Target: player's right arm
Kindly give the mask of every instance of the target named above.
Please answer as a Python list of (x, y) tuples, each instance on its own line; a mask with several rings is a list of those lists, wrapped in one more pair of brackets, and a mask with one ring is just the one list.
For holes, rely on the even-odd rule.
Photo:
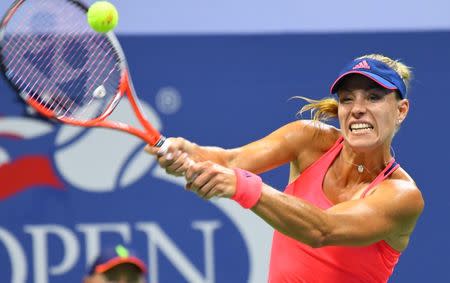
[(147, 146), (145, 151), (158, 156), (158, 161), (161, 167), (165, 168), (168, 173), (174, 175), (181, 175), (187, 170), (186, 166), (185, 158), (189, 158), (195, 161), (210, 161), (229, 168), (239, 168), (259, 174), (288, 162), (300, 163), (303, 159), (307, 160), (306, 156), (316, 151), (319, 153), (330, 146), (330, 142), (336, 135), (336, 129), (322, 123), (303, 120), (299, 120), (288, 124), (276, 130), (263, 138), (240, 147), (230, 149), (208, 146), (201, 146), (182, 138), (169, 138), (170, 145), (166, 154), (158, 154), (158, 148)]

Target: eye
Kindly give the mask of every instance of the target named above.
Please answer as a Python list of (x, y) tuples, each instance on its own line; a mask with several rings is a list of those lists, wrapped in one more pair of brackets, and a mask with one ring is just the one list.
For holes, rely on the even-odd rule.
[(368, 99), (373, 102), (376, 102), (381, 100), (384, 96), (383, 94), (373, 92), (368, 95)]
[(350, 103), (352, 100), (353, 99), (349, 96), (342, 96), (340, 97), (339, 98), (339, 103), (344, 103), (342, 104)]

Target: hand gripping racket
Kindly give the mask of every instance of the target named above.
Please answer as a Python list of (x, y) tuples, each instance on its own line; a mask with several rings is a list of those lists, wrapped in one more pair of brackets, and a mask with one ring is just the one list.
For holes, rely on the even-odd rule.
[[(2, 73), (22, 99), (45, 117), (72, 125), (88, 127), (104, 127), (122, 131), (135, 135), (151, 145), (166, 148), (165, 139), (151, 124), (146, 118), (134, 90), (123, 51), (115, 35), (111, 32), (105, 34), (97, 33), (90, 28), (86, 19), (87, 7), (77, 0), (16, 0), (1, 21), (0, 32), (0, 61)], [(126, 95), (143, 130), (118, 121), (106, 120), (124, 95)]]

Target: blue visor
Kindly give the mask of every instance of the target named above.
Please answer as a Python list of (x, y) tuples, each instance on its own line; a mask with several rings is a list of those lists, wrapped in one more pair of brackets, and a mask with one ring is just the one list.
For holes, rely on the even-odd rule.
[(384, 63), (380, 61), (368, 58), (363, 58), (361, 59), (357, 59), (353, 61), (344, 68), (340, 73), (338, 77), (331, 86), (330, 91), (333, 94), (338, 92), (339, 85), (346, 76), (350, 74), (359, 74), (365, 76), (374, 81), (383, 87), (387, 89), (394, 90), (398, 91), (402, 99), (407, 97), (407, 92), (406, 86), (403, 80), (397, 72)]

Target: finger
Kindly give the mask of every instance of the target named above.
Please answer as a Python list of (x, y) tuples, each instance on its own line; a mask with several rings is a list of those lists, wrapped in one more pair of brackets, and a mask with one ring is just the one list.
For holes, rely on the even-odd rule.
[(193, 163), (189, 165), (185, 173), (185, 177), (187, 182), (191, 182), (195, 179), (194, 176), (197, 176), (201, 174), (202, 170), (201, 163)]
[(194, 186), (196, 185), (193, 184), (193, 182), (187, 182), (185, 186), (185, 189), (190, 192), (195, 193), (197, 192), (198, 188)]
[(213, 198), (221, 198), (225, 196), (226, 195), (223, 188), (223, 185), (217, 177), (212, 179), (214, 180), (209, 182), (212, 184), (214, 184), (214, 186), (208, 191), (204, 193), (202, 197), (206, 200), (209, 200)]
[(167, 138), (162, 145), (158, 147), (156, 146), (146, 145), (144, 148), (145, 151), (153, 155), (156, 155), (161, 156), (167, 153), (172, 143), (171, 139)]
[(195, 163), (189, 158), (187, 152), (185, 156), (184, 154), (180, 157), (180, 161), (182, 162), (181, 166), (177, 168), (177, 172), (185, 176), (190, 167)]
[(188, 164), (186, 164), (186, 159), (188, 158), (188, 154), (180, 151), (178, 151), (174, 156), (174, 161), (172, 166), (174, 170), (179, 171), (180, 171), (184, 168), (185, 169), (183, 172), (188, 168)]
[(181, 153), (181, 151), (179, 151), (174, 154), (173, 159), (173, 163), (169, 166), (166, 169), (167, 172), (179, 176), (184, 175), (185, 172), (188, 168), (188, 164), (186, 164), (187, 153)]
[(173, 153), (171, 152), (169, 152), (164, 155), (158, 157), (158, 161), (159, 165), (163, 168), (168, 168), (173, 162)]
[(181, 152), (186, 152), (186, 148), (185, 148), (188, 141), (182, 138), (178, 137), (179, 138), (167, 138), (164, 142), (159, 148), (158, 154), (160, 155), (164, 155), (168, 152), (175, 152), (178, 150), (183, 151)]
[(157, 155), (160, 157), (170, 157), (167, 159), (171, 160), (173, 155), (174, 154), (178, 151), (180, 150), (180, 144), (174, 141), (173, 138), (169, 138), (164, 141), (164, 142), (159, 148), (158, 146)]
[(205, 200), (209, 200), (213, 198), (219, 198), (223, 196), (223, 194), (218, 192), (217, 188), (217, 184), (216, 186), (204, 195), (203, 197)]
[[(180, 176), (182, 175), (186, 175), (187, 170), (195, 163), (190, 159), (189, 160), (188, 155), (187, 153), (183, 153), (174, 163), (171, 167), (171, 168), (173, 171), (175, 173)], [(190, 178), (195, 179), (195, 175)]]
[(186, 189), (192, 192), (197, 192), (198, 189), (205, 184), (206, 181), (205, 177), (201, 178), (203, 171), (202, 172), (203, 168), (198, 165), (193, 165), (195, 166), (192, 166), (187, 170), (185, 174), (185, 178), (187, 182)]
[(202, 174), (194, 175), (193, 178), (192, 183), (192, 187), (198, 190), (205, 186), (210, 182), (212, 181), (214, 174), (212, 174), (210, 170), (206, 170), (201, 173)]
[[(213, 181), (216, 179), (210, 179), (209, 182), (208, 182), (197, 190), (197, 195), (200, 197), (204, 199), (208, 199), (214, 195), (216, 184), (218, 182)], [(207, 197), (210, 196), (209, 198)]]
[(174, 170), (181, 166), (183, 162), (183, 160), (188, 156), (181, 157), (182, 154), (183, 156), (183, 152), (179, 150), (177, 150), (173, 148), (169, 148), (167, 152), (163, 155), (160, 156), (158, 160), (160, 164), (160, 166), (164, 168), (168, 168), (170, 170)]
[(185, 186), (186, 191), (187, 190), (191, 190), (192, 184), (191, 182), (187, 182)]
[(150, 145), (146, 145), (144, 148), (144, 150), (148, 153), (152, 155), (157, 155), (157, 153), (159, 150), (159, 148), (158, 147), (154, 147)]

